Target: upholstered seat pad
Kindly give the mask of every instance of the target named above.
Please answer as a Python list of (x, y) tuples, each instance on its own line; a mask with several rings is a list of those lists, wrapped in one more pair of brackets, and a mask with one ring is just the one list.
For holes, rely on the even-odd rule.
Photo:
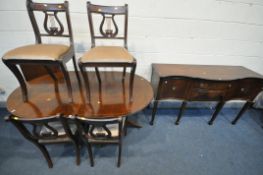
[(116, 46), (99, 46), (93, 48), (87, 52), (80, 58), (80, 62), (85, 63), (86, 63), (93, 62), (91, 63), (98, 62), (120, 62), (129, 63), (133, 62), (134, 58), (133, 57), (125, 48)]
[(8, 60), (47, 60), (54, 61), (60, 59), (60, 57), (68, 51), (70, 47), (65, 45), (57, 44), (35, 44), (33, 45), (28, 45), (16, 48), (7, 52), (3, 57), (3, 59)]

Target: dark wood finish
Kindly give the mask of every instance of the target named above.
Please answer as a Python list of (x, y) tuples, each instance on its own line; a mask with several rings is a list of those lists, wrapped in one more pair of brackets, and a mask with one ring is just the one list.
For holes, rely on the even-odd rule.
[[(124, 40), (124, 47), (127, 48), (127, 42), (128, 22), (128, 5), (126, 4), (123, 6), (110, 6), (96, 5), (92, 4), (89, 2), (87, 2), (87, 8), (89, 23), (90, 28), (91, 38), (92, 47), (95, 47), (95, 40), (98, 39), (120, 39)], [(96, 35), (94, 31), (93, 14), (98, 14), (102, 16), (102, 20), (100, 24), (99, 29), (100, 35)], [(119, 36), (119, 28), (115, 20), (115, 17), (119, 15), (124, 16), (124, 34), (123, 36)], [(104, 31), (104, 27), (106, 20), (107, 17), (110, 23), (112, 22), (114, 27), (114, 30), (110, 28), (105, 29)]]
[[(33, 120), (28, 120), (23, 118), (19, 118), (13, 115), (10, 115), (6, 120), (11, 122), (20, 132), (24, 137), (26, 139), (35, 145), (41, 152), (46, 160), (50, 169), (51, 168), (53, 167), (53, 163), (47, 150), (45, 146), (47, 144), (69, 143), (72, 143), (74, 146), (76, 154), (76, 164), (79, 165), (80, 163), (80, 149), (77, 136), (76, 133), (72, 133), (72, 132), (66, 119), (60, 116), (51, 116), (47, 118), (36, 118)], [(63, 135), (59, 134), (60, 131), (58, 130), (50, 124), (52, 122), (59, 122), (64, 129), (64, 131)], [(43, 127), (48, 128), (50, 132), (44, 134), (42, 133)], [(32, 129), (30, 131), (30, 127), (31, 125)]]
[[(96, 47), (95, 39), (114, 39), (123, 40), (124, 42), (124, 47), (127, 49), (128, 22), (128, 5), (126, 4), (123, 6), (107, 6), (97, 5), (91, 4), (88, 0), (87, 5), (87, 11), (89, 22), (90, 31), (91, 37), (91, 48)], [(101, 83), (101, 80), (99, 71), (99, 67), (123, 67), (123, 82), (126, 74), (126, 67), (131, 68), (130, 85), (130, 89), (129, 96), (130, 94), (130, 99), (132, 102), (133, 92), (132, 88), (133, 88), (134, 77), (136, 69), (136, 60), (134, 57), (133, 62), (129, 63), (117, 62), (97, 62), (85, 63), (79, 62), (79, 66), (82, 74), (84, 78), (85, 84), (88, 86), (89, 81), (85, 72), (85, 68), (88, 67), (95, 67), (95, 69), (98, 81)], [(94, 30), (94, 26), (93, 17), (94, 14), (98, 14), (102, 16), (102, 20), (100, 24), (99, 29), (100, 35), (97, 35)], [(119, 28), (115, 20), (116, 15), (117, 16), (124, 16), (124, 32), (123, 36), (119, 36)], [(106, 18), (110, 23), (114, 23), (113, 24), (114, 29), (108, 28), (111, 24), (105, 29), (104, 25), (105, 26)]]
[(179, 125), (180, 120), (186, 107), (187, 103), (186, 101), (183, 101), (178, 115), (177, 119), (175, 123), (177, 125)]
[[(28, 101), (28, 94), (27, 85), (25, 80), (29, 80), (36, 77), (36, 76), (40, 76), (44, 74), (43, 69), (44, 68), (48, 74), (52, 77), (54, 77), (53, 71), (61, 70), (64, 74), (64, 76), (68, 90), (68, 96), (72, 101), (72, 89), (70, 81), (70, 77), (68, 76), (67, 69), (65, 63), (72, 59), (76, 75), (80, 79), (77, 69), (77, 65), (74, 50), (74, 46), (73, 35), (71, 27), (71, 23), (69, 13), (68, 2), (66, 1), (63, 3), (56, 4), (42, 3), (35, 3), (31, 0), (27, 0), (26, 2), (28, 14), (35, 34), (36, 44), (42, 44), (42, 37), (65, 37), (69, 39), (70, 49), (59, 59), (55, 61), (39, 60), (35, 59), (35, 60), (22, 59), (16, 60), (18, 59), (8, 59), (3, 61), (7, 66), (14, 74), (18, 80), (20, 84), (23, 95), (23, 99), (25, 102)], [(46, 33), (42, 33), (38, 24), (36, 20), (35, 13), (40, 12), (44, 13), (44, 21), (43, 26)], [(66, 22), (68, 34), (64, 34), (64, 27), (58, 16), (59, 13), (64, 13), (66, 18)], [(52, 17), (54, 21), (50, 28), (48, 26), (48, 19)], [(42, 66), (44, 67), (34, 73), (33, 69), (37, 69)], [(21, 66), (21, 71), (17, 68), (17, 64)], [(60, 27), (53, 26), (56, 22)], [(48, 66), (52, 67), (57, 66), (54, 68), (49, 70)], [(33, 70), (29, 71), (28, 66), (30, 66)], [(33, 76), (30, 76), (31, 72), (33, 72)], [(23, 78), (22, 72), (25, 76)]]
[[(72, 104), (67, 97), (67, 91), (63, 84), (63, 76), (59, 71), (56, 75), (58, 78), (58, 83), (54, 83), (51, 77), (47, 75), (35, 79), (28, 82), (30, 94), (29, 95), (29, 100), (26, 104), (22, 99), (21, 88), (18, 88), (11, 93), (7, 100), (7, 109), (15, 116), (29, 120), (37, 118), (43, 118), (60, 114), (64, 114), (64, 116), (71, 116), (73, 115), (85, 117), (91, 119), (103, 119), (114, 118), (122, 116), (125, 117), (135, 113), (145, 108), (151, 101), (153, 97), (153, 91), (149, 82), (140, 76), (136, 75), (134, 79), (134, 86), (133, 91), (134, 101), (129, 101), (129, 81), (125, 80), (122, 84), (122, 72), (101, 72), (101, 79), (103, 82), (100, 87), (96, 80), (95, 72), (89, 72), (89, 79), (91, 83), (89, 85), (90, 99), (86, 98), (84, 84), (79, 83), (74, 72), (69, 72), (72, 84), (74, 101)], [(127, 73), (126, 76), (128, 77), (131, 75)]]
[[(249, 105), (245, 105), (244, 107), (233, 122), (234, 124), (238, 120), (244, 111), (252, 104), (254, 99), (263, 88), (263, 76), (246, 68), (240, 66), (236, 66), (192, 65), (164, 64), (153, 64), (152, 77), (151, 83), (152, 83), (154, 91), (154, 98), (155, 98), (152, 116), (151, 124), (153, 124), (156, 111), (158, 106), (158, 102), (163, 99), (180, 99), (186, 101), (217, 101), (219, 102), (211, 119), (208, 123), (212, 124), (220, 110), (226, 101), (237, 99), (248, 101)], [(181, 109), (177, 119), (176, 124), (179, 124), (183, 108)]]
[[(134, 86), (133, 90), (135, 99), (131, 102), (129, 99), (129, 83), (127, 80), (122, 82), (122, 72), (102, 72), (101, 80), (105, 83), (101, 84), (96, 82), (96, 76), (95, 72), (88, 74), (91, 81), (89, 88), (90, 96), (86, 98), (84, 87), (73, 72), (68, 72), (72, 82), (74, 103), (71, 103), (67, 97), (67, 90), (63, 83), (64, 78), (62, 72), (56, 72), (57, 81), (54, 81), (48, 74), (28, 81), (30, 94), (30, 99), (26, 102), (23, 101), (20, 87), (13, 91), (7, 100), (7, 108), (11, 115), (10, 121), (14, 124), (24, 137), (38, 147), (47, 161), (50, 168), (52, 168), (53, 164), (48, 152), (44, 145), (39, 140), (36, 136), (32, 135), (25, 125), (28, 123), (30, 124), (47, 125), (49, 121), (60, 120), (65, 130), (68, 137), (75, 147), (76, 151), (76, 163), (80, 164), (80, 153), (79, 140), (77, 139), (77, 135), (73, 134), (69, 128), (68, 120), (74, 120), (81, 124), (86, 123), (98, 124), (105, 123), (103, 124), (110, 123), (114, 120), (122, 124), (119, 127), (119, 135), (114, 144), (118, 144), (118, 159), (117, 166), (119, 167), (121, 163), (122, 139), (124, 123), (122, 122), (127, 121), (126, 117), (143, 109), (150, 103), (153, 97), (153, 91), (149, 82), (143, 78), (135, 75), (134, 82)], [(112, 139), (106, 138), (102, 141), (99, 137), (97, 141), (85, 138), (83, 139), (87, 145), (92, 167), (94, 165), (93, 156), (91, 148), (91, 144), (100, 143), (113, 143)], [(83, 133), (78, 127), (79, 131), (78, 133)], [(58, 140), (52, 135), (52, 139)], [(125, 76), (130, 76), (130, 73)]]
[(253, 103), (248, 101), (249, 102), (246, 102), (236, 117), (236, 118), (231, 122), (234, 126), (236, 123), (242, 115), (247, 109), (253, 105)]
[(223, 107), (225, 103), (226, 102), (221, 101), (220, 100), (216, 106), (215, 110), (209, 122), (207, 123), (210, 125), (212, 125), (218, 114)]

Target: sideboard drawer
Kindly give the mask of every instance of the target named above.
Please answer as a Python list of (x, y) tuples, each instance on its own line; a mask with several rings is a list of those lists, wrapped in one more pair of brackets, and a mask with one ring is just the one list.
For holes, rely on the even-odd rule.
[(185, 97), (185, 93), (187, 88), (188, 81), (187, 80), (175, 79), (168, 79), (170, 80), (166, 80), (162, 81), (160, 93), (160, 98), (164, 99), (171, 98), (183, 98)]
[(261, 82), (257, 80), (249, 79), (247, 80), (239, 80), (238, 83), (236, 83), (234, 87), (231, 95), (233, 99), (238, 99), (253, 100), (262, 89), (263, 91), (263, 86), (262, 82)]
[(192, 88), (189, 93), (188, 95), (188, 99), (190, 100), (207, 101), (212, 100), (210, 101), (215, 100), (220, 100), (223, 96), (224, 98), (225, 92), (224, 90), (209, 89), (201, 88)]
[(192, 85), (191, 87), (194, 88), (206, 89), (219, 90), (225, 90), (229, 88), (230, 85), (231, 87), (231, 83), (221, 82), (206, 81), (204, 80), (193, 80)]

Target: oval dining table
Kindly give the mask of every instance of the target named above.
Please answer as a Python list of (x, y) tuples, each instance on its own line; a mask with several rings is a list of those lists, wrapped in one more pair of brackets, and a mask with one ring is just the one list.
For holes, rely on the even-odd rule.
[(105, 71), (101, 73), (101, 84), (98, 83), (95, 72), (88, 72), (89, 82), (89, 93), (87, 93), (83, 81), (78, 81), (75, 72), (69, 72), (73, 90), (73, 103), (68, 97), (66, 85), (62, 74), (58, 73), (55, 75), (58, 77), (56, 82), (47, 74), (31, 80), (27, 82), (28, 90), (28, 102), (24, 102), (22, 97), (21, 88), (19, 87), (14, 90), (9, 96), (7, 100), (7, 110), (13, 115), (24, 120), (33, 120), (37, 118), (45, 118), (59, 115), (68, 116), (79, 116), (91, 119), (104, 119), (126, 117), (143, 110), (153, 100), (153, 90), (150, 83), (142, 77), (137, 75), (135, 76), (132, 97), (129, 96), (129, 74), (125, 75), (127, 76), (122, 82), (122, 72)]

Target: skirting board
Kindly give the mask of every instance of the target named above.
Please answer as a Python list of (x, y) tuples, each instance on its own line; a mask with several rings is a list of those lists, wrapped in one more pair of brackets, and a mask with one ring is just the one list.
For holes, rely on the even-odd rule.
[(4, 101), (0, 101), (0, 108), (5, 108), (6, 106), (6, 102)]
[[(169, 109), (179, 109), (181, 107), (182, 101), (176, 100), (164, 100), (159, 103), (158, 108)], [(194, 108), (210, 108), (210, 109), (215, 107), (217, 103), (218, 102), (187, 102), (187, 106), (188, 110), (190, 108), (196, 109)], [(224, 108), (242, 108), (242, 107), (245, 103), (245, 101), (236, 100), (234, 101), (230, 101), (225, 103)], [(150, 105), (151, 109), (153, 106), (153, 101)]]
[[(210, 108), (215, 106), (216, 104), (216, 102), (188, 102), (187, 107), (188, 108)], [(160, 103), (158, 107), (159, 108), (176, 108), (180, 108), (181, 104), (181, 101), (173, 100), (166, 100), (161, 102)], [(244, 101), (229, 101), (231, 102), (227, 102), (224, 106), (224, 108), (240, 108), (244, 105)], [(0, 108), (6, 108), (6, 101), (0, 101)], [(151, 108), (153, 105), (153, 103), (151, 103), (150, 106)]]

